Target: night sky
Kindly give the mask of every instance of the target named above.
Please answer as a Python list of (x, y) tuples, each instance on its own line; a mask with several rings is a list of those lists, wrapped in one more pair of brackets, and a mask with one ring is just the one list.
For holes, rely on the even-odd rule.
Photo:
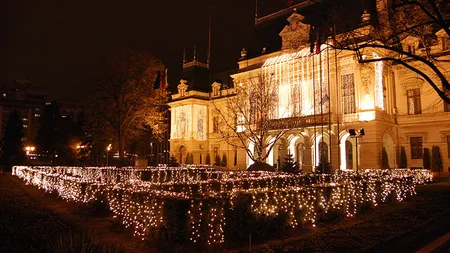
[(248, 45), (254, 25), (254, 1), (229, 0), (165, 1), (135, 0), (131, 1), (103, 0), (89, 1), (72, 1), (48, 0), (44, 1), (2, 0), (0, 7), (1, 24), (0, 49), (0, 83), (11, 85), (15, 79), (29, 79), (33, 84), (47, 89), (51, 99), (76, 100), (85, 99), (94, 80), (98, 68), (108, 57), (122, 48), (130, 48), (151, 53), (162, 60), (169, 70), (169, 84), (176, 87), (181, 76), (183, 48), (187, 48), (188, 52), (192, 55), (192, 47), (196, 43), (199, 55), (206, 55), (208, 36), (208, 9), (212, 6), (212, 58), (211, 67), (213, 72), (220, 71), (236, 67), (241, 48)]

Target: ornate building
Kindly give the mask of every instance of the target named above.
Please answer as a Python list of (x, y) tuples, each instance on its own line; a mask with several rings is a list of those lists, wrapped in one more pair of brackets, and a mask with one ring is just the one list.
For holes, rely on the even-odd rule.
[[(277, 87), (276, 108), (270, 112), (269, 120), (281, 128), (288, 128), (269, 151), (266, 162), (272, 165), (280, 164), (289, 151), (306, 171), (312, 171), (319, 163), (320, 157), (325, 155), (335, 169), (349, 169), (382, 168), (382, 152), (386, 151), (390, 169), (398, 166), (398, 149), (405, 147), (408, 167), (423, 167), (423, 149), (439, 145), (444, 163), (444, 171), (450, 171), (450, 106), (442, 101), (427, 82), (414, 72), (400, 65), (384, 61), (360, 64), (354, 52), (334, 49), (325, 45), (316, 45), (317, 53), (310, 48), (309, 40), (310, 26), (304, 22), (304, 17), (295, 11), (277, 17), (277, 22), (281, 20), (283, 24), (270, 26), (273, 34), (278, 34), (278, 45), (261, 48), (259, 55), (252, 55), (246, 50), (242, 50), (237, 73), (233, 74), (234, 85), (230, 87), (219, 82), (211, 82), (209, 89), (198, 89), (188, 80), (181, 80), (176, 94), (172, 95), (171, 108), (171, 153), (183, 164), (187, 153), (193, 154), (195, 164), (204, 164), (208, 153), (213, 160), (216, 155), (228, 157), (227, 168), (245, 169), (253, 162), (244, 149), (236, 148), (233, 142), (221, 133), (220, 129), (225, 124), (217, 114), (218, 111), (231, 110), (225, 106), (230, 96), (239, 96), (238, 86), (248, 85), (250, 79), (260, 75)], [(435, 34), (439, 41), (428, 49), (443, 59), (450, 58), (449, 38), (445, 32), (439, 31)], [(360, 37), (373, 30), (370, 14), (365, 11), (356, 30)], [(401, 41), (402, 46), (414, 51), (421, 51), (417, 38), (408, 37)], [(381, 57), (384, 51), (366, 51), (373, 58)], [(382, 18), (382, 1), (377, 1), (375, 10)], [(206, 68), (205, 64), (199, 63), (194, 60), (188, 67)], [(254, 150), (254, 143), (248, 140), (247, 148)], [(239, 117), (230, 120), (239, 128)], [(448, 62), (444, 67), (444, 73), (450, 70)], [(269, 135), (267, 142), (274, 138)], [(437, 78), (430, 74), (429, 78)]]

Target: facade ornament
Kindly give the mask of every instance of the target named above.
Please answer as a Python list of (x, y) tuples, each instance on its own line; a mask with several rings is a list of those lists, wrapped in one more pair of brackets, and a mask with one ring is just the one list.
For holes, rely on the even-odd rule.
[(366, 11), (368, 10), (364, 10), (364, 12), (361, 16), (361, 21), (364, 25), (365, 24), (370, 22), (371, 14)]
[(289, 25), (286, 25), (284, 29), (279, 34), (282, 38), (282, 50), (289, 49), (296, 49), (303, 45), (308, 43), (310, 26), (306, 24), (302, 23), (304, 17), (297, 13), (293, 13), (287, 20), (289, 23)]
[(246, 58), (247, 56), (247, 50), (244, 48), (242, 48), (241, 53), (241, 58)]

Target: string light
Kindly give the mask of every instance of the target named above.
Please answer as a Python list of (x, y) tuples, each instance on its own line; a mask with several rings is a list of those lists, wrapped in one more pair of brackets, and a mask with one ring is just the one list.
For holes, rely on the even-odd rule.
[(14, 166), (13, 175), (17, 176), (30, 185), (34, 185), (47, 192), (57, 192), (60, 197), (67, 201), (86, 203), (98, 200), (105, 201), (113, 213), (113, 217), (121, 220), (125, 227), (133, 228), (134, 236), (144, 240), (152, 229), (160, 228), (165, 222), (167, 202), (181, 200), (188, 201), (189, 207), (186, 213), (191, 243), (205, 243), (210, 246), (221, 244), (225, 241), (226, 207), (233, 211), (240, 196), (251, 196), (249, 209), (252, 213), (269, 217), (277, 217), (282, 214), (287, 214), (287, 224), (293, 228), (308, 225), (315, 227), (319, 218), (330, 212), (342, 212), (347, 217), (354, 217), (362, 206), (375, 207), (390, 200), (403, 201), (416, 194), (416, 185), (432, 182), (432, 173), (427, 170), (411, 170), (407, 169), (383, 170), (339, 171), (332, 175), (304, 174), (297, 175), (271, 172), (217, 171), (209, 167), (153, 167), (144, 169), (106, 167), (42, 167)]

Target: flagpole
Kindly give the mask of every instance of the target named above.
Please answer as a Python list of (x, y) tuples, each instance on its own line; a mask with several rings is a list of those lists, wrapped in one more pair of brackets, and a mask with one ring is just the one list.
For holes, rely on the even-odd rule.
[(314, 152), (313, 158), (314, 156), (313, 163), (313, 169), (315, 174), (316, 172), (315, 167), (316, 159), (317, 161), (316, 152), (317, 148), (316, 141), (317, 136), (316, 127), (316, 101), (315, 78), (315, 66), (314, 61), (315, 55), (313, 51), (312, 58), (312, 73), (313, 91), (313, 111), (314, 127), (313, 125), (314, 133), (314, 140), (313, 146), (314, 144), (314, 148), (313, 152)]

